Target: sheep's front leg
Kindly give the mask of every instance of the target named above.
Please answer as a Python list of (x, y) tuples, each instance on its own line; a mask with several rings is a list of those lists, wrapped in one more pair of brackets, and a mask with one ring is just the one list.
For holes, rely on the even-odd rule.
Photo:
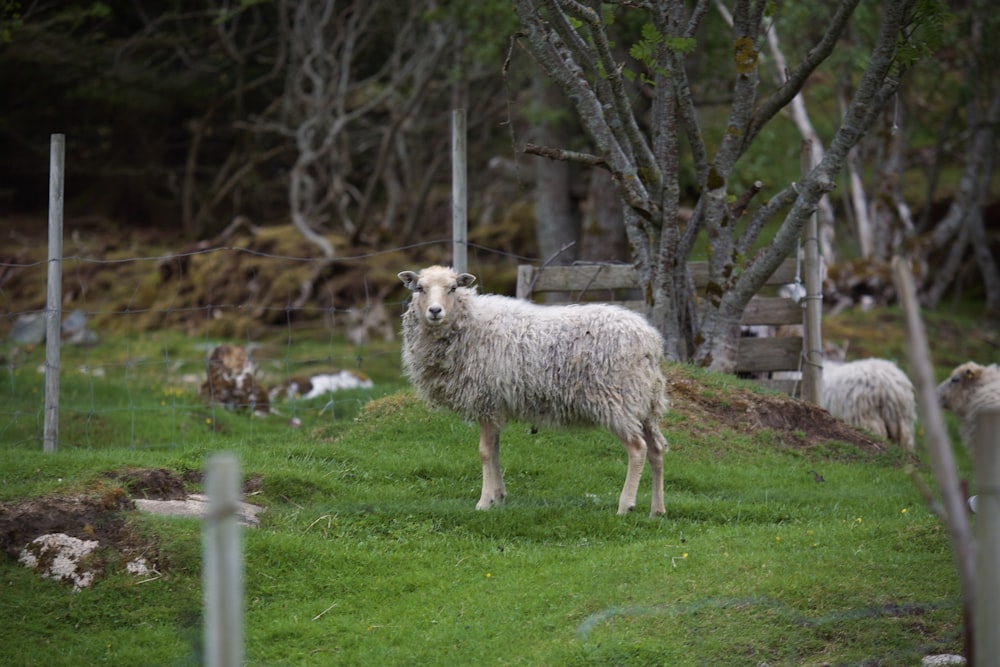
[(506, 493), (499, 461), (500, 439), (500, 427), (496, 424), (486, 421), (479, 422), (480, 432), (479, 452), (482, 465), (482, 472), (483, 480), (481, 496), (476, 506), (476, 510), (484, 510), (494, 505), (503, 503)]
[(642, 437), (631, 439), (621, 438), (628, 455), (628, 468), (625, 483), (619, 500), (618, 515), (628, 514), (635, 506), (638, 488), (646, 457), (647, 447)]

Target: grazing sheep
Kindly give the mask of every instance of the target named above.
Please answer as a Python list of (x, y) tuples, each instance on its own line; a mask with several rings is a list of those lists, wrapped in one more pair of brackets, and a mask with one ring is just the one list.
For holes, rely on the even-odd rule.
[(550, 425), (602, 425), (623, 442), (629, 457), (626, 480), (619, 499), (618, 514), (633, 510), (645, 459), (649, 461), (653, 476), (651, 516), (664, 514), (662, 455), (668, 448), (658, 423), (668, 404), (665, 379), (661, 369), (663, 338), (642, 316), (619, 307), (601, 304), (544, 306), (500, 295), (479, 295), (473, 286), (475, 276), (435, 265), (419, 272), (403, 271), (397, 275), (414, 296), (403, 316), (402, 366), (421, 398), (433, 407), (446, 408), (480, 425), (479, 450), (483, 473), (482, 494), (475, 508), (482, 510), (503, 502), (506, 493), (499, 461), (500, 431), (507, 419)]
[(916, 415), (916, 405), (913, 384), (897, 365), (887, 360), (870, 358), (841, 364), (830, 362), (824, 364), (823, 376), (822, 405), (832, 415), (850, 424), (897, 443), (909, 451), (913, 451), (915, 447), (914, 439)]
[(979, 413), (985, 410), (1000, 410), (1000, 366), (994, 364), (983, 366), (971, 361), (956, 367), (948, 378), (938, 386), (936, 392), (942, 407), (953, 411), (959, 419), (961, 437), (965, 446), (971, 451), (975, 442), (977, 420)]

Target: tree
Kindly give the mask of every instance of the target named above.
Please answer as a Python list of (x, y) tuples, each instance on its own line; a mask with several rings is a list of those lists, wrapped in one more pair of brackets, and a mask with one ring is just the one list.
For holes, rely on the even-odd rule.
[(966, 138), (964, 156), (965, 164), (957, 190), (945, 216), (931, 231), (923, 249), (923, 253), (939, 252), (946, 258), (925, 284), (924, 305), (933, 309), (957, 279), (964, 259), (971, 252), (985, 292), (985, 311), (992, 318), (1000, 318), (1000, 267), (992, 253), (983, 218), (983, 210), (988, 201), (996, 167), (997, 127), (1000, 122), (1000, 79), (996, 77), (997, 45), (992, 39), (1000, 22), (992, 5), (982, 0), (977, 0), (970, 5), (968, 34), (972, 43), (965, 66), (964, 89), (959, 104), (964, 100)]
[[(578, 255), (578, 221), (574, 217), (572, 208), (570, 164), (564, 161), (556, 161), (539, 158), (535, 167), (535, 224), (539, 250), (543, 258), (556, 264), (570, 264)], [(539, 144), (548, 145), (566, 141), (568, 132), (564, 109), (565, 101), (561, 92), (549, 81), (540, 75), (533, 78), (532, 89), (538, 108), (536, 112), (538, 119), (534, 128)]]
[[(685, 54), (693, 48), (709, 8), (709, 0), (698, 0), (690, 10), (681, 2), (622, 2), (594, 8), (573, 0), (514, 0), (523, 33), (522, 44), (546, 74), (561, 87), (572, 104), (593, 145), (589, 154), (558, 147), (528, 147), (529, 152), (603, 167), (611, 173), (624, 206), (624, 218), (633, 258), (653, 321), (665, 334), (668, 358), (693, 361), (716, 370), (731, 371), (735, 365), (741, 313), (769, 275), (794, 250), (806, 219), (816, 210), (820, 198), (832, 189), (849, 151), (881, 119), (881, 111), (918, 53), (921, 11), (930, 0), (891, 0), (885, 3), (875, 44), (843, 118), (821, 161), (798, 183), (789, 183), (743, 217), (749, 201), (733, 190), (734, 169), (764, 128), (796, 97), (809, 77), (831, 53), (859, 0), (841, 0), (820, 23), (826, 28), (782, 82), (762, 96), (758, 68), (770, 3), (763, 0), (737, 0), (733, 11), (731, 76), (732, 96), (728, 117), (713, 143), (709, 142), (694, 99), (695, 91), (686, 67)], [(634, 75), (613, 56), (614, 26), (619, 13), (640, 12), (643, 34), (629, 52), (643, 67)], [(688, 145), (699, 192), (692, 218), (685, 224), (679, 210), (682, 137)], [(702, 235), (709, 260), (709, 285), (699, 309), (686, 262)], [(753, 247), (765, 224), (782, 216), (775, 237), (756, 252)], [(648, 107), (634, 103), (634, 82), (651, 90)], [(828, 5), (817, 3), (815, 12), (825, 11)]]
[[(366, 175), (369, 187), (383, 180), (402, 123), (411, 117), (435, 76), (449, 40), (442, 24), (423, 20), (422, 14), (430, 8), (428, 3), (408, 3), (404, 9), (383, 0), (361, 0), (309, 2), (304, 0), (280, 0), (279, 27), (288, 56), (284, 94), (271, 111), (256, 124), (259, 129), (275, 132), (294, 141), (296, 158), (289, 171), (289, 200), (292, 222), (329, 260), (335, 252), (320, 231), (336, 213), (337, 227), (356, 239), (371, 205), (373, 187), (360, 188), (354, 181), (358, 143), (375, 153), (371, 172)], [(386, 179), (390, 209), (395, 203), (395, 180)], [(371, 123), (379, 115), (389, 122)], [(373, 53), (384, 54), (385, 58), (375, 59)]]

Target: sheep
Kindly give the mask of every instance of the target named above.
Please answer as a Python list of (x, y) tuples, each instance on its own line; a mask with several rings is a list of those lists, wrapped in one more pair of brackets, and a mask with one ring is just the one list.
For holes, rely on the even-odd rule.
[(845, 363), (826, 362), (824, 366), (822, 388), (822, 406), (832, 415), (852, 425), (894, 442), (911, 452), (915, 449), (916, 400), (912, 382), (895, 363), (882, 359), (869, 358)]
[(955, 368), (947, 379), (937, 386), (936, 393), (941, 406), (953, 412), (958, 417), (962, 441), (968, 450), (972, 452), (977, 436), (976, 429), (979, 413), (990, 410), (1000, 410), (1000, 367), (996, 364), (985, 366), (969, 361)]
[(644, 317), (620, 307), (604, 304), (545, 306), (506, 296), (476, 293), (475, 276), (437, 265), (416, 272), (404, 270), (397, 275), (413, 296), (403, 315), (402, 367), (420, 398), (432, 407), (448, 409), (479, 425), (479, 451), (483, 475), (482, 492), (475, 509), (484, 510), (505, 500), (506, 492), (499, 461), (500, 432), (507, 419), (552, 426), (587, 425), (604, 427), (621, 440), (629, 455), (626, 481), (619, 498), (618, 515), (633, 510), (645, 460), (649, 461), (653, 480), (650, 516), (664, 515), (662, 456), (669, 449), (658, 422), (668, 406), (667, 385), (662, 369), (663, 339)]
[(221, 405), (233, 410), (251, 409), (256, 416), (262, 417), (274, 412), (266, 389), (256, 377), (257, 368), (244, 347), (232, 345), (220, 345), (213, 349), (206, 362), (206, 381), (200, 386), (200, 392), (210, 405)]

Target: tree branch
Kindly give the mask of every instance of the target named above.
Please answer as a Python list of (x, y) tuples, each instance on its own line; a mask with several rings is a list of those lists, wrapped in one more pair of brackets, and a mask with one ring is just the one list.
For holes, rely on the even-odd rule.
[(563, 89), (578, 111), (580, 119), (601, 155), (605, 156), (609, 169), (616, 178), (623, 198), (627, 204), (646, 220), (655, 219), (654, 205), (650, 200), (643, 181), (639, 178), (638, 167), (628, 158), (628, 150), (608, 126), (604, 105), (588, 84), (584, 73), (568, 48), (552, 27), (541, 18), (539, 10), (532, 0), (515, 0), (515, 8), (521, 23), (525, 28), (529, 52), (536, 61)]
[(734, 219), (740, 217), (744, 214), (751, 199), (763, 189), (763, 181), (757, 180), (748, 189), (744, 191), (731, 207), (731, 214)]
[(797, 186), (792, 184), (771, 198), (762, 206), (756, 212), (751, 218), (746, 228), (739, 238), (735, 246), (736, 252), (742, 255), (747, 254), (763, 228), (780, 210), (794, 201), (798, 196)]
[(759, 56), (760, 50), (759, 39), (760, 23), (763, 12), (763, 2), (751, 11), (750, 0), (739, 0), (736, 4), (732, 21), (733, 31), (733, 51), (736, 74), (733, 85), (733, 95), (729, 118), (713, 163), (715, 169), (723, 179), (727, 179), (738, 158), (749, 144), (746, 139), (749, 129), (759, 81)]
[(831, 18), (821, 40), (807, 54), (804, 60), (788, 75), (783, 84), (776, 90), (758, 107), (752, 119), (745, 138), (746, 146), (750, 144), (766, 123), (786, 106), (802, 88), (805, 82), (818, 66), (829, 57), (860, 0), (841, 0), (837, 10)]
[[(676, 51), (668, 51), (665, 56), (670, 62), (671, 81), (674, 91), (674, 100), (678, 108), (678, 112), (692, 155), (697, 182), (702, 188), (706, 183), (708, 171), (708, 155), (697, 114), (684, 60), (684, 55)], [(682, 36), (688, 37), (692, 36), (708, 6), (708, 0), (701, 0), (691, 15)], [(672, 35), (670, 16), (662, 10), (662, 6), (658, 5), (660, 11), (655, 14), (658, 31), (665, 35)]]
[(586, 22), (593, 38), (603, 71), (603, 80), (607, 81), (609, 89), (609, 96), (615, 108), (615, 112), (631, 150), (641, 169), (653, 170), (645, 180), (650, 183), (660, 181), (660, 173), (654, 156), (638, 127), (624, 84), (619, 66), (615, 61), (603, 23), (597, 12), (573, 0), (558, 0), (563, 7), (567, 8), (579, 19)]
[(589, 166), (598, 167), (609, 169), (609, 166), (604, 158), (596, 155), (569, 150), (545, 146), (541, 146), (531, 143), (527, 143), (522, 146), (523, 153), (561, 161), (573, 162)]

